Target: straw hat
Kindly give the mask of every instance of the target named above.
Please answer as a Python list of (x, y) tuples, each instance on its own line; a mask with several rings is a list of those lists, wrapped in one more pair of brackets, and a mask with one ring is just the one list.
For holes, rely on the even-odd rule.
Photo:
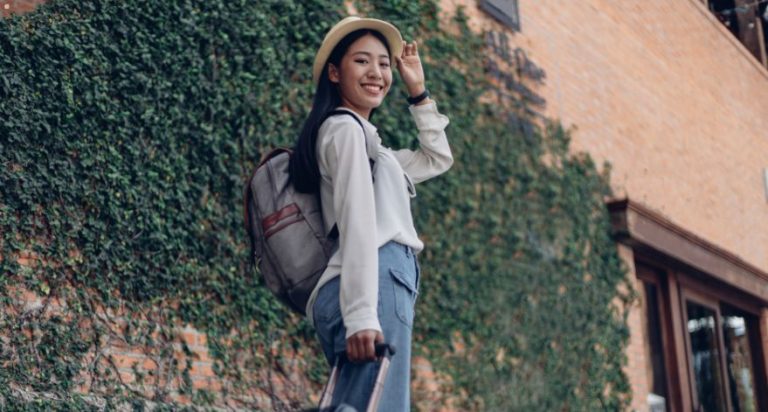
[(381, 20), (370, 18), (362, 18), (355, 16), (351, 16), (345, 18), (332, 27), (326, 35), (320, 47), (315, 56), (313, 68), (313, 81), (316, 86), (319, 80), (319, 77), (331, 53), (340, 40), (344, 38), (347, 34), (360, 29), (369, 29), (380, 32), (386, 39), (389, 44), (392, 59), (401, 55), (403, 46), (402, 45), (403, 40), (401, 34), (395, 26), (387, 22)]

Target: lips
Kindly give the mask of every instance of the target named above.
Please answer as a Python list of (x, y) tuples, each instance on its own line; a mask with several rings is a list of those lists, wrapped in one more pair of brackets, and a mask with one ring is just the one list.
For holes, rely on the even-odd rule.
[(378, 95), (383, 89), (383, 86), (374, 84), (362, 84), (362, 88), (368, 92), (372, 94)]

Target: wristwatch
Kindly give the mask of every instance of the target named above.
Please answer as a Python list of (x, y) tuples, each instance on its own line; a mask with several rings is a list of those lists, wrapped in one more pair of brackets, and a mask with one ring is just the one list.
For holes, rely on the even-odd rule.
[(418, 103), (430, 96), (429, 91), (425, 88), (424, 92), (417, 96), (407, 98), (408, 103), (413, 105)]

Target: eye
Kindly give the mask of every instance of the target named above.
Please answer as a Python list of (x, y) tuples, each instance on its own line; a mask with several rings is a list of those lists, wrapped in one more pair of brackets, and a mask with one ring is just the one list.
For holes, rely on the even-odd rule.
[(355, 60), (356, 63), (365, 64), (368, 62), (366, 59), (359, 59)]
[(390, 67), (390, 63), (388, 62), (383, 62), (382, 61), (381, 66), (386, 68)]

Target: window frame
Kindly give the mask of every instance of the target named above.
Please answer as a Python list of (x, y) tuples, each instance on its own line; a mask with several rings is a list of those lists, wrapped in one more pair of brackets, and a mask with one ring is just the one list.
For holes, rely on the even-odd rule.
[(724, 337), (722, 329), (722, 305), (725, 304), (749, 315), (747, 327), (754, 382), (755, 408), (762, 411), (767, 403), (766, 395), (757, 389), (766, 385), (762, 376), (765, 372), (765, 365), (763, 349), (760, 340), (760, 306), (750, 297), (722, 283), (703, 279), (691, 269), (671, 262), (665, 257), (652, 253), (634, 251), (635, 276), (639, 281), (653, 284), (657, 288), (664, 361), (668, 398), (667, 402), (668, 410), (697, 410), (699, 403), (696, 393), (695, 376), (691, 362), (693, 358), (691, 344), (686, 325), (688, 318), (686, 303), (688, 301), (707, 307), (716, 313), (716, 337), (719, 354), (719, 366), (721, 374), (725, 380), (722, 388), (728, 411), (732, 410), (730, 402), (731, 396), (727, 380), (728, 376)]
[[(668, 410), (694, 410), (694, 394), (691, 380), (693, 375), (689, 366), (691, 355), (687, 334), (685, 300), (687, 296), (714, 297), (718, 302), (718, 315), (722, 312), (722, 304), (747, 314), (750, 352), (753, 370), (755, 402), (758, 410), (768, 410), (768, 392), (758, 388), (768, 387), (768, 341), (768, 277), (768, 273), (746, 262), (737, 256), (699, 237), (639, 203), (626, 198), (611, 201), (607, 204), (611, 219), (612, 233), (617, 242), (630, 250), (626, 256), (637, 280), (653, 282), (657, 287), (661, 315), (664, 364), (667, 374)], [(718, 328), (718, 340), (722, 356), (725, 356), (722, 328)], [(730, 411), (730, 393), (727, 405)], [(726, 381), (726, 391), (731, 392)]]
[[(657, 291), (658, 312), (660, 317), (662, 347), (666, 377), (666, 387), (668, 399), (666, 401), (669, 410), (683, 410), (679, 400), (682, 396), (678, 383), (680, 379), (676, 353), (670, 350), (675, 344), (674, 338), (673, 315), (667, 297), (669, 293), (668, 282), (668, 274), (665, 270), (647, 262), (642, 259), (636, 260), (635, 265), (636, 277), (642, 282), (653, 284)], [(644, 305), (649, 304), (645, 300)]]
[[(514, 31), (519, 32), (521, 31), (520, 11), (520, 5), (518, 0), (479, 0), (479, 8), (490, 15), (509, 28)], [(508, 2), (512, 4), (501, 4)], [(508, 13), (509, 10), (512, 14)]]
[[(717, 351), (719, 355), (717, 360), (722, 380), (720, 390), (728, 412), (732, 412), (730, 401), (730, 390), (727, 380), (727, 373), (724, 342), (722, 330), (722, 318), (720, 308), (720, 304), (717, 298), (697, 291), (694, 289), (684, 287), (680, 289), (683, 318), (683, 325), (690, 321), (687, 306), (689, 301), (713, 311), (715, 315), (715, 323), (714, 328)], [(687, 351), (688, 369), (688, 381), (690, 388), (694, 410), (699, 410), (700, 406), (700, 401), (696, 395), (696, 375), (695, 375), (692, 362), (693, 358), (692, 343), (690, 338), (690, 334), (687, 329), (682, 331), (686, 346)]]

